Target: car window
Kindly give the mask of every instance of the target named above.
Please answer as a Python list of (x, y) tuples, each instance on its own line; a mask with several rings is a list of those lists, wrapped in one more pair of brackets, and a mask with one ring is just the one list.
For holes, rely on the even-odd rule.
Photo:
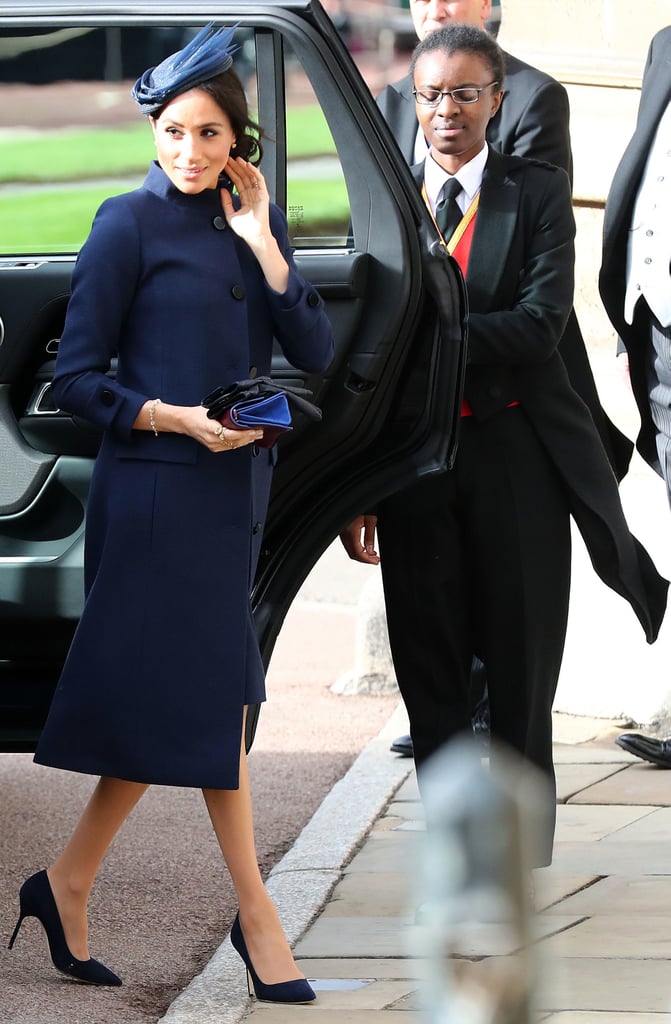
[(350, 232), (350, 207), (345, 179), (334, 141), (324, 114), (311, 85), (290, 45), (285, 43), (284, 54), (286, 102), (287, 192), (287, 218), (292, 242), (298, 248), (340, 247), (347, 244)]
[[(77, 253), (87, 236), (96, 211), (106, 197), (140, 186), (155, 152), (150, 130), (130, 97), (130, 87), (139, 74), (182, 46), (201, 27), (122, 27), (13, 30), (0, 36), (0, 255), (61, 255)], [(286, 208), (293, 245), (302, 248), (321, 248), (342, 245), (347, 241), (350, 217), (346, 185), (331, 133), (306, 75), (292, 50), (285, 50), (287, 187)], [(257, 109), (256, 50), (253, 29), (240, 29), (237, 33), (238, 50), (234, 65), (245, 85), (252, 113)]]
[(69, 28), (61, 29), (27, 29), (4, 33), (0, 41), (0, 128), (3, 158), (0, 162), (0, 252), (4, 254), (61, 254), (77, 252), (88, 234), (95, 210), (106, 197), (136, 187), (143, 179), (153, 151), (151, 135), (129, 95), (130, 83), (146, 63), (160, 58), (181, 42), (182, 29), (169, 31), (140, 28)]

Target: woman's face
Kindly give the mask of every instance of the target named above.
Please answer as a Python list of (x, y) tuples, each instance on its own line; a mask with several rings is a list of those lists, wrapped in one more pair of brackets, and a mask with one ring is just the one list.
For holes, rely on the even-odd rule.
[(236, 140), (229, 118), (209, 94), (197, 87), (178, 96), (167, 105), (156, 120), (150, 118), (156, 143), (158, 162), (177, 189), (188, 194), (196, 194), (206, 189), (216, 189), (219, 175), (223, 171)]
[(416, 90), (438, 90), (443, 92), (464, 88), (485, 87), (476, 102), (467, 104), (456, 102), (448, 95), (442, 96), (436, 107), (416, 103), (418, 119), (435, 159), (451, 173), (474, 157), (483, 147), (488, 123), (500, 106), (502, 95), (500, 84), (491, 87), (493, 75), (488, 64), (480, 55), (457, 51), (449, 55), (442, 51), (436, 50), (422, 55), (417, 62), (414, 74), (414, 86)]

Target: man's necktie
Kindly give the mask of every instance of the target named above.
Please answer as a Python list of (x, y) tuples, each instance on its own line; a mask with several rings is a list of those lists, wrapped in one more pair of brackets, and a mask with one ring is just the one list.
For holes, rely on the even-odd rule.
[(445, 184), (442, 191), (442, 196), (436, 207), (435, 214), (436, 222), (446, 243), (448, 241), (463, 218), (462, 212), (456, 201), (456, 197), (461, 193), (462, 187), (457, 178), (451, 178)]

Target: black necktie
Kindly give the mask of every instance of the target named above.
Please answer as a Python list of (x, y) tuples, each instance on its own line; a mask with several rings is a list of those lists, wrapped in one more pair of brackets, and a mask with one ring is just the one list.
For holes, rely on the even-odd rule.
[(462, 187), (459, 181), (453, 177), (447, 181), (442, 190), (442, 197), (436, 207), (435, 214), (436, 222), (446, 243), (448, 241), (463, 218), (462, 212), (456, 201), (456, 197), (462, 192)]

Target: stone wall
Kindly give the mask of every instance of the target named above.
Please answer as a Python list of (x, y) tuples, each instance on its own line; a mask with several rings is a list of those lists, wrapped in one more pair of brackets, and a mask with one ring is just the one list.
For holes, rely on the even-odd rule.
[(627, 86), (638, 86), (650, 40), (655, 32), (671, 22), (671, 6), (667, 0), (641, 0), (637, 4), (631, 0), (502, 0), (502, 24), (499, 39), (503, 46), (532, 64), (543, 67), (561, 80)]

